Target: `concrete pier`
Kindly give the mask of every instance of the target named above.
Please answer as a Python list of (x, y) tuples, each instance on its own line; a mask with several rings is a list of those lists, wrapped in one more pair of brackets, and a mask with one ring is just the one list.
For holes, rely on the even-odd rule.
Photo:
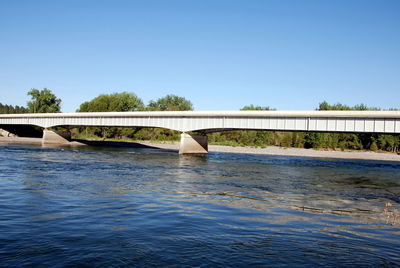
[(65, 144), (69, 143), (70, 138), (71, 138), (70, 134), (66, 133), (56, 133), (56, 132), (45, 129), (44, 131), (43, 129), (43, 136), (42, 143), (45, 144)]
[(207, 154), (208, 152), (208, 138), (207, 136), (199, 135), (190, 135), (186, 133), (181, 133), (181, 138), (179, 150), (179, 154)]

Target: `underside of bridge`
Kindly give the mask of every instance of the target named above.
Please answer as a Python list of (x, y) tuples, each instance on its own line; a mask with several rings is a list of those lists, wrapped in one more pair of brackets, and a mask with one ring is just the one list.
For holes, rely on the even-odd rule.
[(13, 137), (17, 136), (18, 137), (28, 137), (41, 138), (43, 134), (42, 132), (42, 128), (37, 126), (31, 125), (1, 125), (0, 128), (5, 132), (2, 132), (6, 135), (2, 135), (8, 137)]
[[(182, 132), (179, 147), (179, 154), (208, 154), (208, 139), (206, 135), (199, 135), (183, 133)], [(61, 132), (57, 132), (45, 129), (43, 131), (43, 144), (55, 144), (66, 145), (71, 141), (71, 136), (67, 133)]]
[[(71, 144), (71, 133), (68, 131), (61, 131), (45, 129), (35, 126), (20, 126), (14, 125), (12, 126), (1, 126), (0, 132), (3, 136), (10, 137), (23, 137), (42, 138), (42, 144), (51, 145), (67, 145)], [(179, 154), (208, 154), (208, 136), (202, 133), (195, 134), (181, 133), (181, 137), (179, 147)]]

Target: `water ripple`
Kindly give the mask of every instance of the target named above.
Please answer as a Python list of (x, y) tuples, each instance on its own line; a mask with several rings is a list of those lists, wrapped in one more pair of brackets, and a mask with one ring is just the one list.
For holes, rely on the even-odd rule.
[(218, 267), (279, 266), (387, 266), (400, 265), (400, 227), (394, 216), (400, 214), (400, 167), (398, 163), (385, 162), (300, 158), (296, 157), (242, 155), (211, 153), (206, 156), (179, 156), (175, 153), (154, 150), (123, 148), (95, 148), (69, 149), (0, 145), (0, 267), (45, 266), (59, 267), (74, 266), (124, 267), (129, 266), (214, 266)]

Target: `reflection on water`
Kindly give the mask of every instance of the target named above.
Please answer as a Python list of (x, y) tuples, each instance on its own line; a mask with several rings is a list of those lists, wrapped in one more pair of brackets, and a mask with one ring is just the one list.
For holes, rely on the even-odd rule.
[(307, 265), (322, 265), (326, 266), (349, 265), (375, 266), (400, 264), (399, 241), (400, 167), (398, 163), (384, 162), (336, 160), (325, 159), (321, 160), (293, 157), (222, 154), (213, 153), (205, 156), (180, 156), (175, 153), (149, 149), (95, 148), (65, 149), (1, 145), (0, 153), (0, 266), (74, 266), (78, 265), (99, 266), (192, 266)]

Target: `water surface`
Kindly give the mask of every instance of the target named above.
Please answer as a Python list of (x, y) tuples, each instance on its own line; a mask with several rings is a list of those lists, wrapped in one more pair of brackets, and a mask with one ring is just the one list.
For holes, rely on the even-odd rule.
[(212, 153), (205, 156), (180, 156), (175, 152), (133, 148), (89, 148), (71, 149), (0, 145), (0, 267), (42, 266), (63, 267), (82, 266), (93, 267), (159, 266), (214, 267), (283, 266), (393, 266), (400, 265), (400, 229), (395, 217), (400, 211), (400, 164), (391, 162), (318, 159), (294, 157), (241, 155)]

